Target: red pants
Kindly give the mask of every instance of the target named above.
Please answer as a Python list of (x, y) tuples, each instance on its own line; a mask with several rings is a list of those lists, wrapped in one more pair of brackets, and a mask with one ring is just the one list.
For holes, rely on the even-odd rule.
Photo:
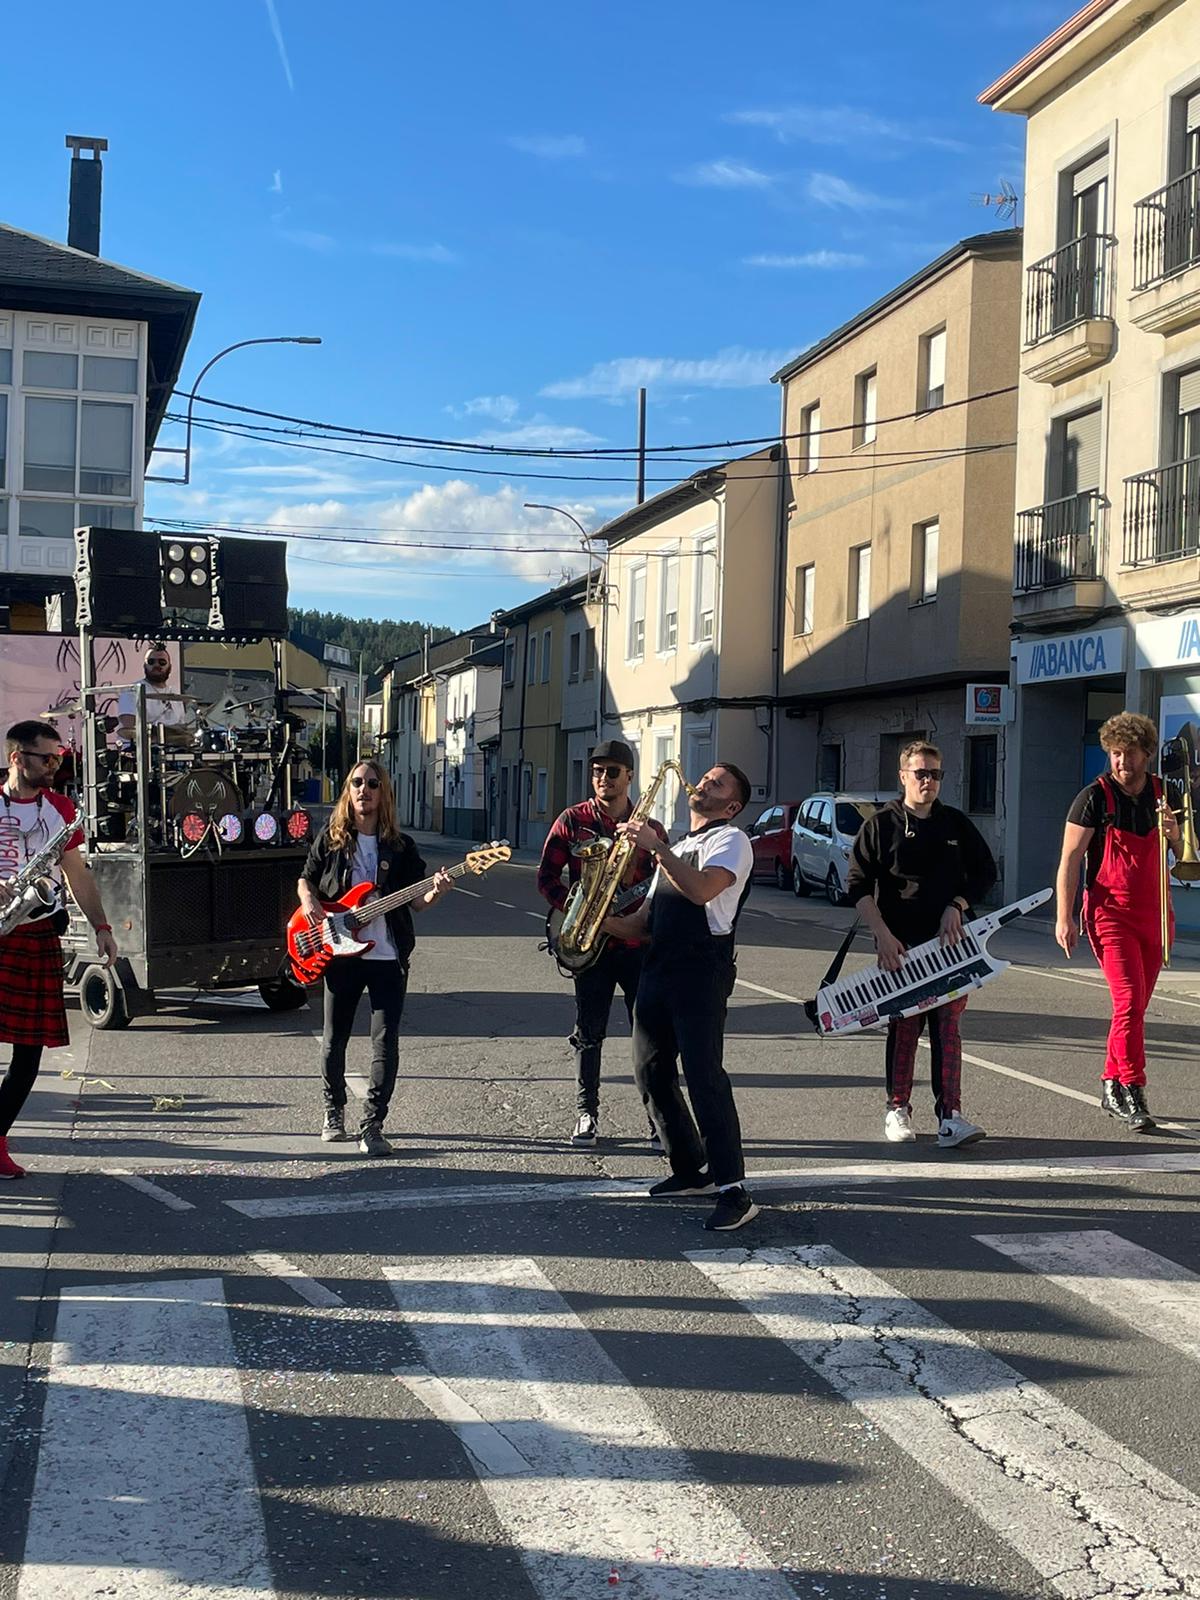
[(931, 1010), (891, 1021), (887, 1033), (886, 1064), (888, 1107), (907, 1106), (910, 1102), (918, 1044), (923, 1028), (928, 1027), (931, 1056), (931, 1085), (935, 1100), (935, 1111), (939, 1119), (961, 1110), (961, 1045), (959, 1019), (968, 1002), (966, 996)]
[(1158, 927), (1152, 933), (1127, 918), (1096, 913), (1088, 917), (1086, 925), (1090, 943), (1108, 983), (1112, 1001), (1112, 1014), (1103, 1076), (1129, 1086), (1146, 1084), (1144, 1017), (1162, 965), (1162, 934)]

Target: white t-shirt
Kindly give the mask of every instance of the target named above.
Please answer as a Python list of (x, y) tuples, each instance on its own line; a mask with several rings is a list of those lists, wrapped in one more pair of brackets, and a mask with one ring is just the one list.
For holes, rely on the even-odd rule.
[[(26, 865), (58, 832), (62, 822), (73, 822), (77, 814), (75, 805), (69, 798), (55, 791), (44, 791), (41, 797), (25, 800), (7, 796), (7, 803), (0, 798), (0, 881), (6, 881), (17, 875)], [(67, 849), (77, 849), (83, 842), (83, 832), (76, 830), (69, 838)], [(56, 865), (47, 874), (59, 884), (61, 896), (62, 870)]]
[[(741, 896), (753, 867), (753, 850), (748, 836), (733, 824), (729, 823), (722, 826), (709, 828), (697, 834), (690, 834), (670, 846), (673, 856), (700, 870), (709, 866), (721, 867), (734, 874), (734, 883), (707, 903), (705, 908), (710, 932), (717, 937), (731, 932)], [(655, 873), (649, 893), (653, 897), (662, 876), (661, 866)]]
[[(181, 726), (185, 721), (185, 705), (179, 696), (146, 686), (146, 715), (148, 723), (166, 726)], [(136, 692), (132, 689), (121, 690), (118, 700), (118, 716), (134, 718), (136, 712)]]
[[(353, 883), (376, 882), (378, 870), (378, 840), (376, 835), (366, 835), (359, 833), (356, 838), (353, 866)], [(361, 958), (367, 960), (398, 960), (398, 954), (388, 928), (385, 916), (376, 918), (366, 926), (366, 936), (374, 940), (374, 947)]]

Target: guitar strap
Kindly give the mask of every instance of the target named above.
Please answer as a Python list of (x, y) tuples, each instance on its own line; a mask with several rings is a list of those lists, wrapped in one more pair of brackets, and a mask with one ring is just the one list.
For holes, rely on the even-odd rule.
[[(818, 988), (818, 993), (837, 980), (853, 942), (860, 930), (856, 921), (847, 932)], [(803, 1008), (808, 1019), (819, 1032), (817, 1005), (817, 997), (805, 1002)]]

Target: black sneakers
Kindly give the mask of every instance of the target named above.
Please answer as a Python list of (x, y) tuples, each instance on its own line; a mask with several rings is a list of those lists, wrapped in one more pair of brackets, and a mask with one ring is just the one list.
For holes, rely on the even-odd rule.
[(739, 1186), (721, 1191), (714, 1209), (704, 1224), (705, 1231), (734, 1231), (758, 1216), (758, 1209), (745, 1189)]
[(343, 1110), (334, 1108), (327, 1108), (325, 1113), (320, 1135), (322, 1142), (338, 1142), (343, 1141), (347, 1138)]
[(648, 1191), (650, 1198), (709, 1195), (716, 1192), (716, 1187), (705, 1172), (691, 1177), (680, 1177), (673, 1174), (651, 1186)]
[(393, 1147), (383, 1134), (381, 1126), (377, 1123), (363, 1125), (359, 1137), (359, 1149), (362, 1154), (370, 1158), (385, 1158), (394, 1154)]

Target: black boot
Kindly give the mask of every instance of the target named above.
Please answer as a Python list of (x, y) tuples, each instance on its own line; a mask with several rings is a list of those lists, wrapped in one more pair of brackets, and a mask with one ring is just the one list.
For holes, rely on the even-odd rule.
[(1147, 1132), (1153, 1130), (1156, 1125), (1149, 1111), (1144, 1085), (1131, 1085), (1124, 1088), (1129, 1109), (1128, 1124), (1132, 1132)]
[(1109, 1115), (1127, 1122), (1130, 1116), (1130, 1109), (1125, 1086), (1117, 1079), (1105, 1078), (1102, 1085), (1101, 1108)]

